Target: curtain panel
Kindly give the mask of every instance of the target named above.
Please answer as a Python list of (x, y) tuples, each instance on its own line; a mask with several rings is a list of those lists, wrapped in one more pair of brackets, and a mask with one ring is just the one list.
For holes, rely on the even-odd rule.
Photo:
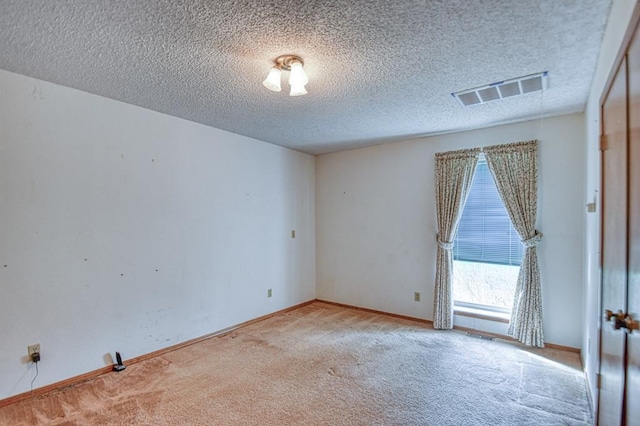
[(537, 210), (538, 150), (538, 141), (532, 141), (487, 147), (483, 149), (489, 168), (510, 218), (525, 247), (525, 251), (518, 276), (514, 301), (509, 328), (509, 334), (524, 344), (543, 347), (544, 345), (540, 275), (536, 247), (542, 237), (542, 233), (535, 229)]
[(433, 325), (435, 329), (451, 329), (453, 325), (453, 309), (452, 286), (453, 262), (453, 244), (465, 201), (469, 192), (480, 153), (480, 149), (462, 150), (435, 154), (435, 176), (436, 214), (438, 230), (437, 243), (436, 275), (434, 293), (434, 314)]

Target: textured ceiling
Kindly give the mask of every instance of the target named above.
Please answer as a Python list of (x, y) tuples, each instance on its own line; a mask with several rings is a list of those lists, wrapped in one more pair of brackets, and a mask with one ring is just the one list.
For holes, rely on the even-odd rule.
[[(46, 80), (313, 154), (327, 152), (550, 115), (583, 111), (610, 7), (610, 0), (425, 0), (319, 1), (203, 0), (108, 1), (2, 0), (0, 4), (0, 68)], [(542, 71), (549, 71), (549, 90), (515, 98), (463, 108), (449, 93)], [(261, 84), (277, 55), (293, 52), (303, 58), (309, 79), (307, 96), (289, 97), (287, 83), (279, 94), (266, 90)]]

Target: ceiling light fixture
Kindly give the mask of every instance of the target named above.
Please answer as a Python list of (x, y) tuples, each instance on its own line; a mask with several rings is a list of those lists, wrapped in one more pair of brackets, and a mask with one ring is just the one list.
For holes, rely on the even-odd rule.
[(305, 86), (308, 82), (308, 78), (303, 68), (304, 63), (300, 57), (293, 55), (282, 55), (275, 59), (275, 64), (268, 74), (267, 78), (263, 81), (263, 85), (268, 89), (277, 92), (281, 91), (281, 70), (290, 71), (289, 83), (291, 87), (290, 96), (298, 96), (307, 94)]

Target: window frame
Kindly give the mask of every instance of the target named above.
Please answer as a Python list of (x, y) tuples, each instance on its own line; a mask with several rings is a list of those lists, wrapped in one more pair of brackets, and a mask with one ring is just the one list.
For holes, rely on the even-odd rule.
[[(454, 307), (454, 314), (476, 318), (508, 323), (511, 315), (512, 307), (503, 307), (457, 300), (454, 299), (453, 303)], [(506, 263), (473, 260), (467, 259), (458, 259), (454, 247), (454, 266), (456, 261), (471, 262), (488, 265), (495, 264), (521, 267), (521, 261), (517, 264), (511, 263), (511, 252), (512, 248), (511, 235), (514, 231), (517, 237), (517, 241), (521, 243), (519, 236), (515, 230), (503, 202), (498, 193), (499, 200), (504, 209), (510, 226), (508, 246), (509, 256), (510, 262)], [(481, 153), (476, 166), (476, 173), (478, 172), (478, 167), (486, 164), (486, 160), (483, 154)], [(458, 243), (458, 237), (459, 227), (456, 231), (455, 243)], [(490, 177), (494, 187), (496, 187), (495, 181), (489, 172)], [(514, 291), (518, 283), (514, 281), (513, 285)], [(470, 196), (473, 189), (473, 182), (469, 194)], [(522, 255), (524, 255), (524, 246), (522, 246)], [(477, 178), (475, 173), (474, 175), (474, 180)], [(454, 270), (455, 275), (455, 265)]]

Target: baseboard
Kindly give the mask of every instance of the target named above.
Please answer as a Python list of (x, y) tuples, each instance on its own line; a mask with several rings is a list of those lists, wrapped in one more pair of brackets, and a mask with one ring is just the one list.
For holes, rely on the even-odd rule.
[(95, 370), (54, 383), (38, 388), (31, 391), (19, 394), (0, 400), (0, 408), (15, 403), (25, 400), (42, 396), (54, 391), (59, 390), (90, 380), (99, 376), (113, 371), (113, 366), (107, 366), (99, 369)]
[[(129, 359), (125, 360), (126, 365), (130, 365), (138, 363), (209, 339), (223, 335), (237, 329), (242, 328), (278, 315), (297, 309), (315, 302), (315, 300), (311, 300), (272, 313), (249, 320), (187, 341)], [(76, 376), (38, 388), (0, 400), (0, 407), (2, 407), (25, 400), (43, 396), (51, 392), (73, 386), (113, 371), (113, 366), (110, 365)]]
[(597, 419), (598, 413), (597, 414), (596, 403), (593, 393), (592, 394), (591, 387), (589, 377), (586, 370), (583, 367), (583, 373), (585, 377), (585, 379), (587, 390), (588, 398), (590, 405), (591, 411), (593, 418), (593, 419)]
[(547, 348), (556, 349), (564, 351), (569, 352), (580, 354), (581, 353), (581, 349), (568, 346), (566, 346), (550, 343), (545, 343), (545, 347)]
[[(485, 335), (504, 340), (507, 340), (514, 343), (522, 345), (519, 341), (510, 336), (497, 333), (488, 332), (480, 330), (464, 327), (458, 326), (454, 326), (454, 329), (465, 332), (479, 333)], [(572, 347), (554, 344), (545, 342), (545, 348), (552, 349), (560, 350), (573, 353), (580, 354), (580, 349)]]
[[(409, 320), (431, 325), (433, 321), (420, 318), (408, 316), (377, 310), (355, 306), (336, 302), (319, 299), (316, 299), (316, 301), (342, 307), (373, 313)], [(473, 329), (459, 326), (454, 326), (453, 329), (468, 332), (474, 332), (514, 342), (515, 343), (520, 344), (517, 340), (510, 336)], [(546, 348), (561, 350), (574, 353), (580, 353), (580, 349), (571, 347), (549, 343), (545, 343)]]
[(324, 303), (340, 307), (357, 310), (365, 312), (377, 314), (408, 320), (419, 322), (425, 324), (432, 325), (433, 321), (420, 318), (397, 314), (378, 310), (351, 305), (330, 301), (320, 299), (316, 299), (317, 303), (318, 302)]

